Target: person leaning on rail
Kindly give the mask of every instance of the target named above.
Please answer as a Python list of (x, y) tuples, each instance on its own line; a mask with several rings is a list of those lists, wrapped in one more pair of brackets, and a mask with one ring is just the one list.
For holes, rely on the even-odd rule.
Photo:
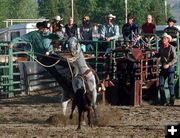
[[(174, 105), (175, 99), (174, 82), (174, 76), (175, 70), (174, 65), (177, 61), (177, 57), (175, 49), (175, 47), (170, 44), (170, 42), (172, 39), (172, 37), (166, 33), (165, 32), (162, 36), (162, 45), (160, 47), (159, 52), (155, 54), (155, 56), (160, 57), (160, 61), (161, 65), (160, 69), (161, 69), (159, 77), (159, 81), (160, 95), (160, 104), (163, 105)], [(165, 93), (165, 89), (164, 85), (167, 78), (168, 78), (168, 86), (170, 93), (170, 102), (167, 102), (167, 99)]]
[(133, 44), (134, 38), (138, 36), (139, 30), (138, 31), (138, 26), (134, 21), (134, 15), (133, 17), (132, 13), (129, 13), (127, 17), (127, 23), (124, 24), (122, 28), (122, 32), (124, 41), (124, 44), (127, 46), (129, 46), (129, 44)]
[(71, 37), (75, 37), (78, 38), (78, 27), (76, 23), (75, 23), (73, 18), (71, 17), (69, 17), (68, 20), (68, 22), (65, 26), (65, 38), (67, 39)]
[(152, 15), (147, 15), (146, 17), (146, 21), (142, 26), (142, 30), (143, 40), (147, 43), (148, 43), (155, 39), (154, 35), (152, 34), (155, 34), (156, 25), (155, 24), (153, 21)]
[(93, 25), (90, 20), (90, 17), (86, 15), (87, 16), (83, 16), (82, 21), (83, 22), (79, 25), (80, 31), (80, 40), (82, 40), (81, 44), (81, 48), (82, 48), (84, 52), (89, 51), (93, 51), (95, 50), (94, 46), (95, 47), (93, 43), (89, 41), (92, 41), (92, 33)]
[(60, 22), (64, 19), (59, 16), (55, 16), (52, 23), (51, 23), (50, 27), (50, 31), (54, 33), (61, 31), (62, 31), (63, 26), (64, 25)]
[[(107, 42), (109, 42), (113, 40), (118, 40), (120, 36), (119, 31), (119, 27), (118, 25), (114, 23), (114, 19), (117, 17), (115, 15), (109, 14), (110, 15), (106, 16), (106, 20), (107, 19), (105, 24), (103, 25), (100, 36), (101, 38), (102, 39), (106, 41)], [(109, 46), (110, 43), (104, 43), (100, 48), (100, 50), (105, 51), (106, 51), (107, 48), (110, 48), (110, 44)]]
[[(56, 67), (52, 64), (58, 63), (57, 64), (67, 68), (69, 67), (67, 62), (63, 59), (60, 57), (56, 55), (50, 55), (48, 54), (53, 52), (53, 48), (51, 44), (51, 41), (54, 40), (59, 39), (59, 36), (50, 32), (49, 29), (50, 25), (48, 22), (44, 21), (45, 22), (37, 23), (38, 30), (30, 32), (26, 34), (16, 38), (12, 40), (9, 47), (15, 49), (15, 44), (21, 42), (26, 42), (31, 44), (33, 48), (35, 54), (37, 58), (37, 62), (41, 63), (45, 68), (52, 76), (65, 91), (73, 92), (71, 81), (66, 77), (65, 77), (57, 71)], [(54, 66), (51, 66), (52, 65)]]
[(119, 34), (119, 26), (117, 25), (113, 22), (116, 17), (115, 15), (110, 14), (106, 17), (107, 21), (104, 25), (103, 25), (101, 33), (101, 37), (106, 41), (116, 40), (118, 39), (120, 35)]
[(177, 43), (176, 43), (178, 36), (179, 38), (179, 33), (180, 33), (178, 29), (179, 28), (177, 28), (174, 26), (177, 21), (173, 18), (170, 17), (167, 22), (168, 26), (168, 27), (164, 29), (164, 32), (171, 36), (172, 37), (172, 41), (170, 43), (171, 45), (176, 46), (177, 46)]
[(80, 36), (81, 40), (92, 40), (92, 28), (93, 26), (90, 20), (90, 17), (88, 16), (83, 16), (82, 21), (83, 22), (79, 25), (80, 29)]

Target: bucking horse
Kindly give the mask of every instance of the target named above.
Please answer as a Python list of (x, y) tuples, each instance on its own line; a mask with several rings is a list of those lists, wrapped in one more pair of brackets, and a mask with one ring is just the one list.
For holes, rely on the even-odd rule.
[[(72, 77), (72, 84), (75, 95), (72, 102), (73, 106), (72, 107), (71, 118), (76, 105), (78, 107), (79, 117), (79, 121), (78, 128), (80, 128), (80, 124), (82, 116), (82, 114), (84, 111), (88, 111), (88, 120), (90, 121), (89, 115), (92, 114), (89, 112), (94, 112), (96, 115), (95, 111), (96, 107), (97, 91), (96, 77), (92, 68), (90, 68), (87, 64), (80, 46), (80, 44), (77, 39), (78, 38), (72, 37), (68, 40), (67, 44), (72, 57), (67, 58)], [(64, 102), (63, 105), (63, 112), (65, 115), (67, 104), (67, 102)], [(89, 122), (89, 126), (91, 123), (92, 122)], [(76, 96), (76, 95), (80, 95), (81, 96)], [(79, 98), (82, 97), (81, 99)], [(83, 90), (83, 94), (82, 92)], [(92, 106), (92, 110), (91, 108)]]

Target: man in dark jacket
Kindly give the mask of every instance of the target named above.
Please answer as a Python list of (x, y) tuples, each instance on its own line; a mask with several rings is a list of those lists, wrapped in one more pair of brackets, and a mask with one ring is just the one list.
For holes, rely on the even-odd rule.
[(127, 46), (130, 40), (131, 42), (135, 36), (133, 35), (138, 35), (139, 31), (138, 33), (138, 26), (135, 22), (134, 24), (134, 16), (132, 14), (128, 14), (128, 18), (127, 16), (128, 20), (128, 22), (127, 23), (123, 25), (122, 29), (123, 39), (124, 37), (124, 42)]
[(167, 22), (168, 23), (168, 27), (164, 29), (164, 32), (171, 36), (172, 38), (171, 42), (170, 43), (171, 45), (176, 46), (177, 46), (177, 43), (176, 42), (179, 35), (179, 31), (178, 28), (177, 28), (174, 26), (177, 21), (175, 19), (171, 18), (169, 18)]

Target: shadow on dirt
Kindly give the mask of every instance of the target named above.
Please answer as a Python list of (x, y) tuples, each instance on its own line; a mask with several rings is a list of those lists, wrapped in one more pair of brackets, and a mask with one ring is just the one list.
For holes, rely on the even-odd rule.
[(59, 92), (34, 92), (30, 95), (24, 96), (15, 97), (6, 99), (0, 99), (0, 104), (27, 104), (25, 105), (30, 104), (34, 104), (38, 105), (36, 104), (51, 103), (60, 103), (61, 101), (61, 93)]

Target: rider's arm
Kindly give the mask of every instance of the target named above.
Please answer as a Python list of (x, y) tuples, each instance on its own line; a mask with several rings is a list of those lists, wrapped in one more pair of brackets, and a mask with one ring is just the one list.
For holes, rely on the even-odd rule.
[(17, 43), (24, 42), (31, 43), (32, 39), (31, 40), (32, 37), (31, 36), (33, 32), (30, 32), (30, 33), (23, 35), (19, 37), (17, 37), (11, 41), (10, 46), (10, 47), (14, 47), (12, 46)]

